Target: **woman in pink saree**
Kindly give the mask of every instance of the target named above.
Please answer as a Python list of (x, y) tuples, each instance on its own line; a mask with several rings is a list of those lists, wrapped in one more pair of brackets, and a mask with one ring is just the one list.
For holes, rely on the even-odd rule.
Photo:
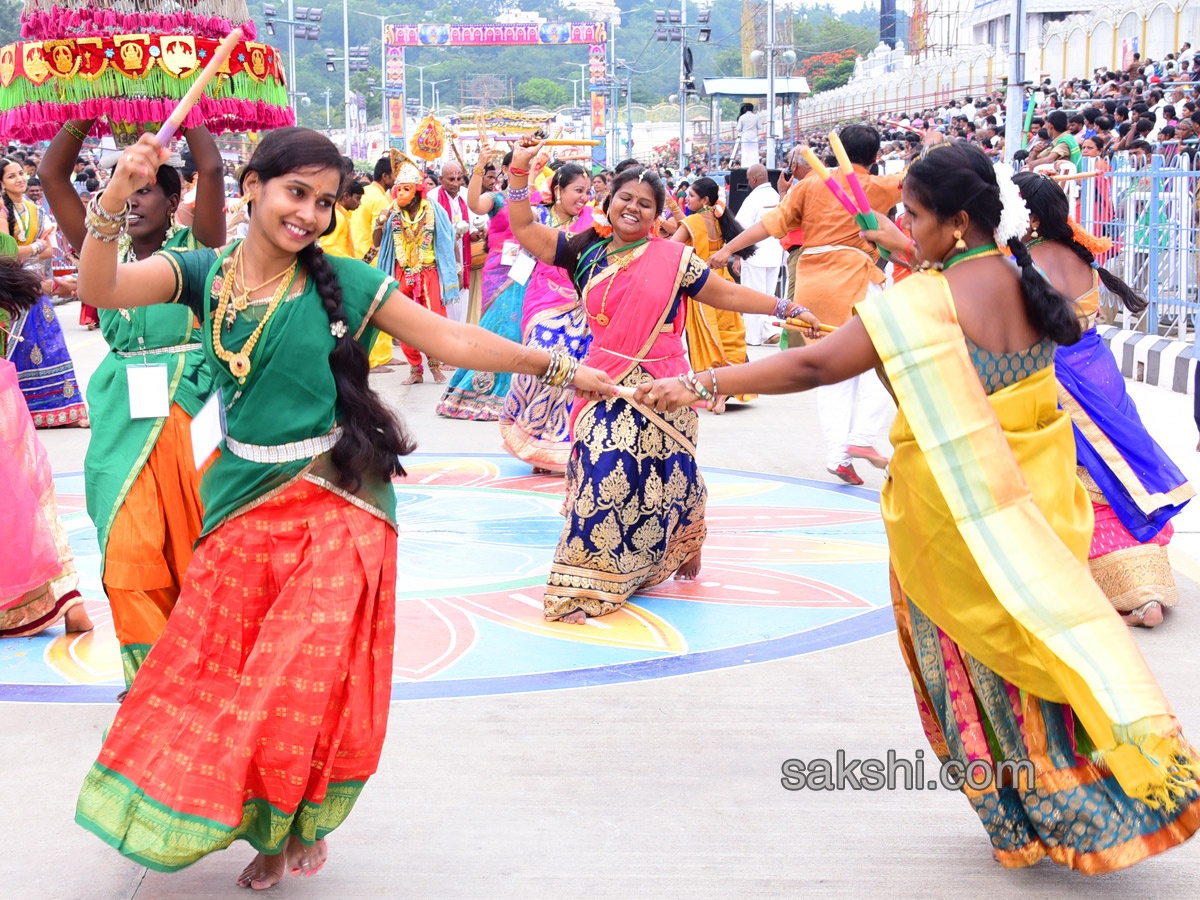
[[(692, 579), (699, 570), (705, 527), (706, 488), (695, 458), (698, 423), (697, 411), (689, 406), (664, 416), (623, 396), (599, 402), (576, 403), (572, 412), (571, 444), (566, 474), (565, 523), (544, 595), (544, 617), (574, 624), (618, 610), (637, 590), (657, 584), (672, 576)], [(616, 384), (629, 389), (653, 379), (691, 376), (683, 341), (688, 297), (720, 309), (815, 318), (804, 308), (710, 276), (706, 264), (685, 244), (651, 237), (667, 196), (661, 180), (649, 170), (633, 168), (615, 177), (605, 216), (598, 216), (592, 227), (572, 237), (535, 222), (527, 200), (522, 198), (526, 169), (536, 147), (516, 147), (508, 207), (514, 235), (541, 263), (559, 268), (580, 299), (579, 307), (593, 336), (585, 363), (608, 373)]]
[[(570, 453), (570, 412), (573, 393), (567, 389), (543, 385), (534, 376), (516, 375), (512, 379), (500, 419), (501, 436), (506, 449), (515, 456), (533, 465), (535, 472), (564, 473)], [(564, 350), (577, 360), (585, 358), (591, 338), (587, 320), (570, 279), (562, 270), (543, 261), (538, 261), (525, 288), (521, 318), (521, 339), (524, 344), (546, 350)], [(549, 201), (534, 210), (540, 224), (568, 236), (585, 232), (592, 227), (593, 208), (586, 205), (590, 180), (587, 172), (578, 164), (566, 163), (557, 170), (549, 187)]]
[[(15, 365), (0, 356), (0, 637), (21, 637), (36, 634), (66, 617), (68, 631), (88, 631), (93, 626), (82, 606), (73, 556), (56, 504), (52, 472), (46, 452), (36, 435), (34, 423), (19, 384)], [(40, 282), (34, 271), (22, 268), (13, 257), (0, 258), (0, 309), (12, 317), (32, 307), (40, 299)]]

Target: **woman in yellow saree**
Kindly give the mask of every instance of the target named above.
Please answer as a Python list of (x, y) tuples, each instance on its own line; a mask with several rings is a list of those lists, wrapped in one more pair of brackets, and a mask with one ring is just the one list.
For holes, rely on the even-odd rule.
[[(1028, 212), (1006, 171), (998, 172), (978, 147), (958, 142), (943, 144), (912, 165), (902, 191), (913, 241), (888, 222), (866, 236), (913, 262), (941, 263), (941, 273), (918, 274), (856, 306), (858, 317), (816, 344), (720, 372), (722, 390), (784, 393), (832, 383), (882, 365), (900, 409), (890, 435), (895, 451), (880, 502), (889, 538), (893, 603), (901, 649), (913, 680), (920, 720), (938, 757), (984, 775), (1005, 771), (1001, 764), (1031, 760), (1036, 772), (974, 778), (963, 789), (990, 837), (995, 857), (1006, 867), (1030, 866), (1045, 856), (1090, 875), (1120, 869), (1183, 842), (1200, 827), (1197, 755), (1125, 627), (1086, 568), (1093, 516), (1086, 492), (1076, 477), (1071, 417), (1057, 408), (1053, 348), (1079, 340), (1080, 327), (1069, 304), (1038, 272), (1020, 238), (1028, 226)], [(665, 378), (639, 387), (637, 397), (662, 412), (695, 402), (693, 389)], [(697, 380), (711, 390), (707, 373)]]
[[(689, 299), (686, 331), (689, 362), (694, 372), (747, 362), (745, 325), (741, 313), (717, 308)], [(742, 228), (721, 202), (719, 186), (712, 178), (702, 177), (687, 190), (686, 201), (690, 214), (683, 219), (671, 240), (689, 244), (703, 261), (707, 262), (712, 255), (741, 233)], [(713, 275), (729, 281), (733, 279), (727, 267), (712, 270)], [(724, 411), (726, 397), (720, 396), (711, 411), (718, 414)], [(753, 255), (755, 249), (751, 247), (735, 255), (743, 260)], [(744, 402), (753, 398), (748, 394), (735, 398)]]

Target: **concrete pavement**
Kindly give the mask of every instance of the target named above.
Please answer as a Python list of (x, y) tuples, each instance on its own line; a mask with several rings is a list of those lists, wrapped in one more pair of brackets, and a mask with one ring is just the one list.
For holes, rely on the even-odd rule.
[[(963, 797), (949, 791), (789, 792), (780, 786), (780, 763), (791, 757), (883, 757), (890, 748), (910, 759), (918, 748), (933, 760), (916, 715), (910, 683), (892, 634), (804, 656), (687, 676), (594, 688), (394, 704), (384, 760), (347, 823), (330, 837), (331, 861), (315, 879), (289, 879), (271, 894), (299, 898), (665, 898), (1020, 898), (1024, 896), (1137, 899), (1193, 896), (1200, 881), (1200, 842), (1194, 842), (1120, 874), (1089, 879), (1048, 864), (1010, 873), (993, 861), (984, 831)], [(76, 792), (114, 710), (107, 705), (0, 704), (0, 753), (7, 764), (0, 870), (1, 900), (150, 900), (246, 897), (232, 882), (253, 852), (244, 842), (171, 876), (150, 873), (127, 862), (71, 821)], [(824, 480), (822, 443), (812, 396), (767, 398), (703, 421), (698, 453), (703, 464)], [(1200, 658), (1194, 651), (1200, 620), (1200, 587), (1181, 576), (1182, 602), (1160, 629), (1135, 635), (1194, 741), (1200, 739)], [(424, 451), (495, 453), (500, 447), (495, 425), (438, 419), (432, 412), (441, 391), (431, 384), (404, 388), (404, 370), (373, 378), (383, 394), (404, 412)], [(1200, 473), (1190, 398), (1135, 384), (1133, 394), (1152, 432), (1198, 484)], [(57, 471), (80, 471), (88, 432), (70, 429), (40, 432)], [(58, 310), (83, 380), (105, 351), (97, 335), (78, 328), (75, 305)], [(1181, 571), (1200, 572), (1200, 504), (1176, 518)], [(863, 466), (868, 488), (879, 489), (880, 474)]]

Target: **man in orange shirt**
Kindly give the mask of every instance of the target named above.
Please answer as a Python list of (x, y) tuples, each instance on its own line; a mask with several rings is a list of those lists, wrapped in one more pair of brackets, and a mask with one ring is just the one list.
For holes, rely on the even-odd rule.
[[(710, 258), (709, 267), (718, 268), (726, 264), (730, 254), (770, 236), (782, 239), (797, 227), (803, 230), (805, 244), (796, 265), (794, 300), (808, 306), (822, 323), (838, 326), (849, 321), (854, 304), (879, 291), (885, 277), (876, 264), (880, 256), (873, 245), (861, 239), (859, 226), (816, 176), (797, 178), (776, 209), (765, 214), (760, 224), (748, 229)], [(827, 448), (827, 471), (847, 484), (863, 484), (853, 466), (852, 458), (862, 458), (881, 468), (889, 462), (872, 446), (893, 407), (890, 398), (873, 372), (837, 384), (817, 388), (818, 409)], [(853, 125), (841, 129), (840, 137), (873, 211), (883, 214), (899, 203), (901, 174), (873, 177), (868, 171), (878, 157), (880, 142), (878, 131), (867, 126)], [(835, 170), (836, 178), (849, 195), (847, 179)]]

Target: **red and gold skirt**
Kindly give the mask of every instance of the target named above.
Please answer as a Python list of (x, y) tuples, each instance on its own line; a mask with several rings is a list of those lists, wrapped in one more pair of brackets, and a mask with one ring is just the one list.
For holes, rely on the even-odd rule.
[(211, 532), (199, 545), (167, 627), (143, 663), (81, 790), (75, 820), (132, 860), (158, 871), (175, 871), (241, 838), (267, 855), (280, 852), (290, 834), (309, 845), (336, 828), (347, 816), (368, 777), (376, 771), (385, 734), (390, 700), (395, 623), (396, 537), (390, 523), (303, 479)]

